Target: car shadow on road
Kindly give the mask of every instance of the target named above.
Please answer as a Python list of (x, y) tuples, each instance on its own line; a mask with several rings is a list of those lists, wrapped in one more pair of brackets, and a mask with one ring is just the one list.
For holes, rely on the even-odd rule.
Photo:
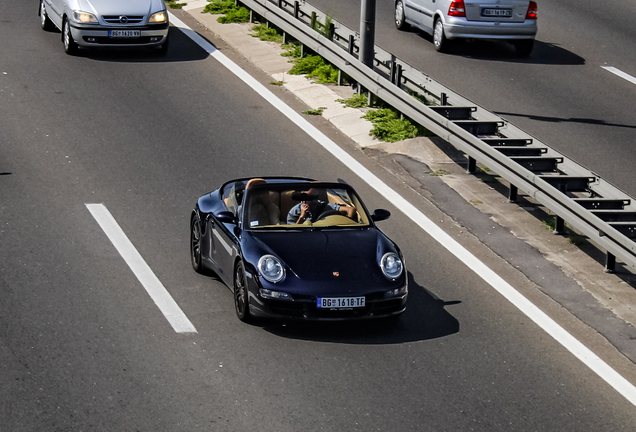
[(177, 28), (170, 27), (169, 32), (170, 45), (168, 51), (165, 55), (161, 55), (158, 49), (150, 48), (131, 48), (125, 47), (107, 48), (85, 49), (79, 50), (78, 56), (87, 58), (98, 61), (129, 63), (159, 63), (182, 62), (203, 60), (209, 56), (209, 53), (193, 42), (190, 38)]
[(409, 296), (406, 311), (398, 318), (344, 322), (273, 322), (262, 325), (264, 330), (281, 337), (322, 342), (349, 344), (393, 344), (426, 340), (444, 337), (457, 333), (459, 329), (459, 321), (446, 310), (446, 306), (460, 304), (462, 301), (444, 301), (428, 290), (415, 282), (411, 273), (409, 273)]
[[(491, 61), (502, 61), (512, 63), (541, 64), (550, 65), (583, 65), (586, 63), (584, 58), (554, 43), (535, 40), (534, 48), (531, 54), (526, 57), (518, 56), (514, 47), (511, 43), (503, 41), (479, 40), (454, 40), (449, 43), (446, 55), (452, 55), (475, 59)], [(422, 32), (417, 33), (431, 45), (434, 50), (432, 36)]]

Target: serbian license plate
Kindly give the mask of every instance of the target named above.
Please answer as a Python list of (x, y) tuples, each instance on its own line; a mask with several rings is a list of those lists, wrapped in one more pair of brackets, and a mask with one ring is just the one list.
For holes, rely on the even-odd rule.
[(365, 297), (341, 297), (337, 298), (317, 298), (317, 308), (334, 309), (344, 309), (365, 307)]
[(490, 8), (483, 8), (482, 11), (482, 16), (489, 17), (512, 17), (512, 9)]
[(140, 37), (140, 30), (110, 30), (109, 33), (109, 37), (114, 38), (136, 38)]

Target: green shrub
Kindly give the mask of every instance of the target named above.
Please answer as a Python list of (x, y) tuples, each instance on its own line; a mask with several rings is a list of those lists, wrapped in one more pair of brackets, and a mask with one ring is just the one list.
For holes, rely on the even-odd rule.
[(301, 47), (302, 46), (291, 43), (287, 43), (289, 44), (284, 44), (280, 47), (285, 51), (280, 55), (286, 57), (300, 58), (301, 56)]
[(177, 3), (176, 0), (166, 0), (165, 3), (172, 9), (183, 9), (181, 8), (187, 4), (188, 3)]
[(224, 14), (232, 10), (236, 9), (236, 6), (234, 0), (211, 0), (205, 7), (202, 13), (218, 14)]
[(374, 136), (380, 140), (388, 142), (395, 142), (420, 136), (420, 129), (414, 125), (406, 118), (402, 119), (396, 111), (388, 108), (377, 109), (379, 110), (370, 111), (362, 117), (372, 122), (374, 126), (369, 135)]
[(345, 107), (360, 108), (364, 108), (368, 107), (368, 97), (363, 94), (354, 94), (351, 98), (347, 99), (339, 99), (336, 101), (343, 103)]
[(201, 13), (222, 14), (226, 14), (216, 20), (220, 23), (243, 23), (249, 21), (250, 11), (244, 7), (237, 7), (234, 0), (211, 0)]
[(263, 24), (259, 24), (252, 27), (252, 32), (255, 32), (250, 36), (257, 37), (263, 41), (282, 42), (283, 37), (276, 29), (272, 27), (268, 27)]
[(240, 7), (240, 8), (232, 10), (226, 13), (225, 16), (220, 17), (216, 20), (220, 23), (244, 23), (249, 22), (250, 18), (250, 11), (244, 7)]

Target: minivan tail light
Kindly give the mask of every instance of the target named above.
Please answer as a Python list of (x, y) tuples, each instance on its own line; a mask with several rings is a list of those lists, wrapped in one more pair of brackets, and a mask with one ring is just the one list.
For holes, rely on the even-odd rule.
[(537, 19), (538, 11), (538, 6), (536, 2), (535, 1), (531, 1), (530, 0), (528, 9), (525, 20), (526, 19)]
[(448, 16), (459, 17), (466, 17), (465, 9), (465, 5), (463, 0), (453, 0), (449, 8), (448, 15)]

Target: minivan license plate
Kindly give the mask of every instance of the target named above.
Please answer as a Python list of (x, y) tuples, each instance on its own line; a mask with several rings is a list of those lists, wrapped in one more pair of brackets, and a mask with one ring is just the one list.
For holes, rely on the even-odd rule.
[(501, 9), (483, 8), (482, 11), (482, 16), (489, 17), (512, 17), (512, 9)]
[(317, 298), (317, 308), (336, 309), (345, 309), (354, 308), (365, 307), (365, 297), (341, 297), (337, 298)]
[(140, 37), (140, 30), (110, 30), (109, 33), (109, 37), (114, 38), (136, 38)]

